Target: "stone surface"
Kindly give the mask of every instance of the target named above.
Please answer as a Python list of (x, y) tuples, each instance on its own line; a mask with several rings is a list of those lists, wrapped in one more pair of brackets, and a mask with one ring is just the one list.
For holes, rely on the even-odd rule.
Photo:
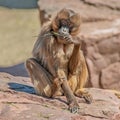
[(93, 98), (94, 99), (92, 104), (86, 104), (84, 100), (81, 98), (76, 98), (79, 103), (80, 108), (78, 114), (73, 114), (71, 113), (67, 110), (68, 108), (65, 96), (57, 97), (53, 99), (50, 99), (35, 95), (35, 93), (32, 85), (29, 78), (21, 77), (15, 77), (6, 73), (0, 73), (0, 120), (50, 120), (119, 120), (120, 116), (120, 101), (114, 93), (113, 91), (104, 90), (100, 89), (93, 88), (85, 89), (88, 91), (92, 94)]
[[(118, 84), (119, 82), (120, 76), (119, 72), (120, 64), (120, 24), (117, 24), (117, 26), (115, 26), (116, 20), (112, 20), (114, 21), (100, 22), (94, 23), (96, 22), (88, 23), (83, 23), (81, 30), (81, 34), (84, 36), (84, 40), (87, 45), (87, 57), (86, 55), (88, 65), (89, 67), (91, 79), (90, 80), (91, 84), (93, 87), (108, 88), (119, 90), (120, 90), (120, 84)], [(111, 71), (105, 70), (108, 69), (112, 65), (116, 63), (118, 63), (116, 68), (115, 69), (115, 76), (114, 75), (110, 75), (112, 72), (112, 69)], [(112, 76), (108, 78), (110, 79), (105, 80), (105, 77), (102, 76), (110, 76), (108, 75)], [(118, 77), (115, 77), (116, 75)], [(115, 31), (113, 30), (116, 29)]]
[(89, 22), (107, 20), (111, 20), (118, 17), (120, 14), (120, 2), (117, 0), (111, 0), (107, 1), (101, 0), (103, 1), (99, 0), (75, 0), (77, 1), (71, 0), (56, 0), (58, 1), (52, 0), (48, 0), (50, 1), (44, 0), (39, 0), (38, 4), (40, 9), (41, 21), (42, 23), (47, 21), (53, 17), (51, 16), (54, 16), (60, 9), (65, 8), (70, 8), (80, 13), (83, 21)]
[[(40, 18), (42, 24), (52, 19), (59, 10), (63, 8), (70, 8), (80, 13), (82, 19), (81, 32), (79, 36), (83, 36), (83, 39), (86, 44), (87, 48), (87, 55), (86, 57), (90, 72), (90, 78), (89, 82), (90, 84), (89, 86), (101, 88), (109, 88), (113, 89), (120, 90), (120, 83), (119, 85), (120, 75), (119, 71), (120, 67), (120, 1), (118, 0), (111, 0), (107, 1), (103, 0), (75, 0), (77, 1), (71, 0), (57, 0), (57, 2), (54, 0), (49, 0), (49, 2), (47, 5), (47, 0), (41, 0), (37, 3), (39, 4)], [(118, 64), (116, 68), (114, 68), (114, 64)], [(113, 69), (114, 73), (111, 73)], [(105, 78), (108, 78), (109, 75), (109, 80)], [(112, 68), (110, 67), (113, 66)]]
[[(118, 89), (118, 86), (120, 86), (120, 62), (118, 62), (113, 64), (112, 64), (106, 68), (102, 70), (101, 77), (101, 84), (103, 88), (109, 88), (109, 90), (112, 86), (114, 89)], [(113, 78), (115, 79), (110, 79)]]

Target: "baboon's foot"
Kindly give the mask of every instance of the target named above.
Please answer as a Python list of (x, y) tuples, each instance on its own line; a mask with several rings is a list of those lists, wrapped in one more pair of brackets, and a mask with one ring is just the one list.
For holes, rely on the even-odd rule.
[(116, 90), (109, 90), (109, 91), (114, 93), (115, 95), (115, 97), (116, 95), (119, 100), (120, 98), (120, 92)]
[(92, 103), (93, 99), (92, 95), (87, 91), (82, 89), (83, 90), (80, 89), (76, 91), (75, 94), (77, 97), (84, 98), (87, 104), (88, 102), (88, 104)]
[(115, 93), (115, 94), (118, 98), (119, 100), (120, 98), (120, 93)]

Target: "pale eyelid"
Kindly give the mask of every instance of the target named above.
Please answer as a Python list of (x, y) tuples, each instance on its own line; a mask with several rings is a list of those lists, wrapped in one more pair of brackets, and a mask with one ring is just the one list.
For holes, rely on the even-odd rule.
[(64, 25), (68, 24), (67, 23), (67, 21), (63, 19), (62, 21), (61, 19), (61, 24)]
[(73, 27), (71, 30), (71, 32), (75, 31), (79, 28), (77, 27)]

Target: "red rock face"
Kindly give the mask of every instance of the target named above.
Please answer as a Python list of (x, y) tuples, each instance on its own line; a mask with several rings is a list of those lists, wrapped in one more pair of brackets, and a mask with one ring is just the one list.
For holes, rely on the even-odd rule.
[(86, 57), (90, 72), (90, 77), (89, 81), (90, 85), (89, 86), (101, 88), (109, 88), (113, 89), (120, 90), (120, 1), (116, 0), (111, 0), (107, 1), (101, 0), (75, 0), (77, 1), (71, 0), (57, 0), (57, 2), (54, 0), (49, 0), (49, 2), (47, 5), (47, 0), (41, 0), (37, 3), (39, 3), (40, 19), (42, 24), (52, 19), (53, 16), (61, 9), (65, 7), (66, 8), (70, 8), (80, 13), (83, 22), (81, 26), (81, 31), (80, 35), (82, 35), (86, 44), (87, 48), (87, 55)]
[(120, 89), (118, 88), (120, 85), (120, 62), (115, 62), (117, 63), (114, 63), (110, 65), (106, 68), (102, 70), (101, 75), (101, 83), (104, 89), (105, 88), (109, 88), (110, 90), (111, 87), (115, 89)]
[(57, 98), (51, 99), (45, 98), (34, 94), (34, 90), (32, 85), (30, 79), (23, 77), (15, 77), (11, 75), (4, 73), (0, 73), (0, 120), (50, 120), (119, 120), (120, 116), (120, 108), (119, 110), (120, 105), (120, 101), (114, 93), (113, 91), (104, 90), (102, 89), (92, 88), (86, 89), (92, 95), (94, 100), (91, 104), (86, 104), (86, 103), (83, 98), (78, 98), (77, 96), (77, 100), (78, 102), (80, 107), (79, 112), (78, 114), (73, 114), (68, 111), (68, 105), (67, 105), (65, 96), (55, 97)]
[[(120, 80), (119, 82), (120, 76), (120, 38), (120, 24), (119, 24), (115, 27), (114, 25), (116, 20), (112, 20), (114, 21), (107, 22), (107, 26), (104, 22), (97, 22), (97, 26), (94, 26), (94, 23), (88, 23), (90, 28), (93, 24), (93, 27), (91, 33), (85, 33), (85, 30), (83, 33), (85, 37), (87, 34), (87, 39), (86, 37), (85, 41), (87, 45), (87, 53), (88, 51), (87, 57), (88, 67), (89, 65), (91, 79), (90, 80), (93, 87), (107, 88), (112, 89), (120, 90)], [(85, 24), (82, 26), (84, 30), (86, 26)], [(98, 26), (101, 25), (101, 27)]]

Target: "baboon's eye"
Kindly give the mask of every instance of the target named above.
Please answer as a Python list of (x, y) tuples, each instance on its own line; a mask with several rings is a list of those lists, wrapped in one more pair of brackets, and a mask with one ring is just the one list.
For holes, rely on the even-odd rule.
[(71, 30), (74, 26), (74, 24), (73, 23), (69, 23), (69, 27)]
[(72, 31), (70, 32), (75, 31), (79, 28), (77, 27), (74, 27), (70, 30)]
[(67, 25), (67, 21), (64, 19), (63, 19), (60, 21), (61, 25), (62, 26), (66, 26)]

